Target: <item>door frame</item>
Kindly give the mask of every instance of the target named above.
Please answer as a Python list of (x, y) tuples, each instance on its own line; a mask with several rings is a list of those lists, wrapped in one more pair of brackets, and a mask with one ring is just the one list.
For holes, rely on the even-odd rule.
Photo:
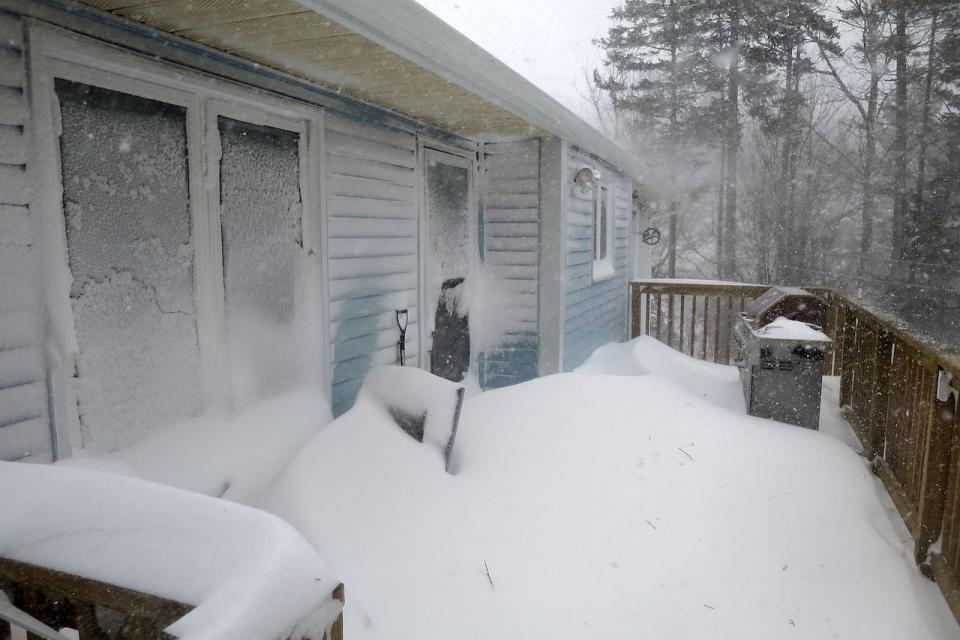
[[(194, 255), (194, 295), (200, 351), (204, 413), (229, 404), (229, 395), (223, 385), (225, 330), (219, 200), (219, 158), (211, 151), (219, 148), (218, 115), (300, 133), (300, 178), (304, 253), (313, 258), (307, 284), (317, 290), (310, 303), (320, 325), (315, 336), (321, 387), (329, 399), (331, 390), (325, 185), (323, 109), (131, 51), (31, 19), (28, 24), (31, 47), (30, 64), (31, 117), (35, 142), (30, 160), (35, 190), (30, 205), (38, 224), (38, 239), (47, 255), (67, 255), (60, 155), (61, 119), (53, 80), (59, 78), (185, 107), (191, 232)], [(72, 389), (73, 361), (61, 356), (78, 351), (69, 292), (70, 272), (66, 259), (62, 264), (44, 264), (41, 270), (44, 289), (44, 343), (59, 349), (47, 348), (51, 426), (55, 458), (70, 457), (72, 445), (78, 443), (79, 425)]]
[[(418, 136), (418, 168), (420, 172), (419, 243), (418, 260), (419, 270), (418, 359), (420, 368), (430, 372), (430, 353), (432, 349), (432, 336), (428, 328), (430, 315), (434, 312), (428, 300), (427, 274), (429, 269), (428, 254), (430, 231), (427, 190), (428, 186), (427, 174), (428, 164), (432, 159), (440, 159), (451, 165), (466, 168), (468, 177), (467, 197), (468, 215), (468, 245), (471, 249), (470, 261), (471, 269), (476, 268), (481, 260), (478, 245), (479, 231), (478, 226), (479, 216), (478, 181), (479, 166), (477, 161), (478, 149), (466, 149), (422, 136)], [(475, 354), (471, 353), (471, 365)]]

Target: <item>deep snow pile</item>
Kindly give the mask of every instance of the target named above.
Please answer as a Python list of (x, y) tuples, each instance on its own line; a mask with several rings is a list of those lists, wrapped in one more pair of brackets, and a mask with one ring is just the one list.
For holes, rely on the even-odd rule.
[[(467, 399), (457, 437), (458, 474), (446, 475), (435, 454), (400, 431), (374, 403), (361, 397), (356, 407), (321, 432), (290, 466), (267, 499), (267, 506), (293, 523), (330, 561), (348, 587), (346, 631), (349, 638), (863, 638), (955, 638), (959, 631), (935, 587), (916, 572), (896, 522), (879, 498), (876, 483), (861, 459), (836, 437), (744, 416), (734, 369), (692, 361), (647, 338), (599, 351), (582, 373), (552, 376)], [(606, 368), (622, 375), (601, 375)]]
[(0, 462), (0, 557), (35, 564), (137, 590), (197, 607), (167, 629), (172, 635), (187, 640), (264, 640), (288, 636), (294, 630), (317, 638), (339, 613), (340, 604), (329, 597), (337, 583), (316, 551), (288, 523), (260, 510), (140, 480), (85, 469)]
[(131, 446), (109, 454), (91, 455), (81, 450), (75, 452), (76, 457), (64, 460), (57, 464), (105, 471), (151, 480), (175, 487), (243, 503), (251, 502), (283, 467), (321, 428), (332, 420), (329, 404), (319, 393), (295, 392), (257, 403), (230, 417), (206, 416), (156, 428), (144, 439)]

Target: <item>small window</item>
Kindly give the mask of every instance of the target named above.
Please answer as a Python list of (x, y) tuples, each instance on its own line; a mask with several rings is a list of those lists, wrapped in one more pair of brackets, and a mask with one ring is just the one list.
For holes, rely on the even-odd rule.
[(613, 242), (612, 241), (613, 222), (611, 218), (612, 210), (608, 188), (602, 185), (594, 190), (593, 225), (593, 281), (608, 279), (614, 275), (614, 271), (611, 251)]

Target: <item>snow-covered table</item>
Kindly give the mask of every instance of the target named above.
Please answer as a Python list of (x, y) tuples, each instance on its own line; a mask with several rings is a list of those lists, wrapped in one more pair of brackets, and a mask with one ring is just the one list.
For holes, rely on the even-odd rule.
[[(260, 640), (291, 637), (320, 639), (336, 623), (342, 608), (342, 592), (325, 563), (309, 543), (286, 522), (261, 510), (141, 480), (84, 469), (0, 462), (0, 586), (7, 582), (70, 596), (80, 605), (70, 621), (80, 623), (84, 612), (92, 616), (93, 605), (118, 610), (154, 637), (159, 628), (178, 638), (213, 640), (222, 638)], [(68, 626), (63, 620), (49, 619), (46, 624)]]

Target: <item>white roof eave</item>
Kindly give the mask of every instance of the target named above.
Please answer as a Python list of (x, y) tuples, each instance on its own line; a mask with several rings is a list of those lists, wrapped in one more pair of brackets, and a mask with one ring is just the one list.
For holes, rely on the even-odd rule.
[(521, 118), (600, 157), (636, 179), (643, 175), (642, 165), (635, 157), (494, 56), (412, 0), (296, 0), (302, 5), (338, 23), (364, 37)]

